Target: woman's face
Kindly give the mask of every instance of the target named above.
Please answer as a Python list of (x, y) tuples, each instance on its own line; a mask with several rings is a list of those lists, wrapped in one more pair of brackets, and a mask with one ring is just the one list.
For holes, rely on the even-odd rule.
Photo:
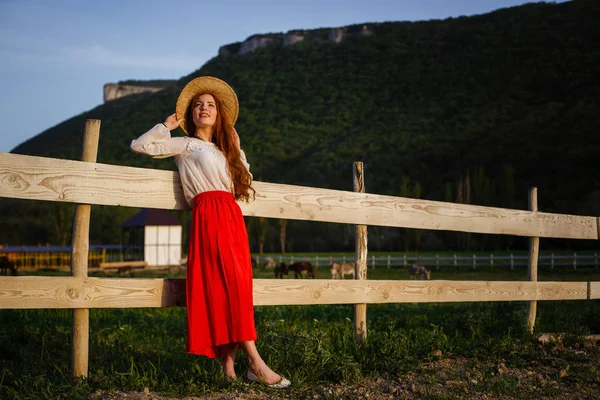
[(215, 123), (218, 113), (216, 103), (214, 97), (210, 94), (203, 94), (196, 97), (192, 104), (192, 115), (194, 124), (197, 128), (204, 127), (212, 127)]

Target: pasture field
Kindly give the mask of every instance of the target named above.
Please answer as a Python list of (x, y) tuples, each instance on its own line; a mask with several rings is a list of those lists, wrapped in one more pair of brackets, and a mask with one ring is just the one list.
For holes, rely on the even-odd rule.
[[(524, 330), (525, 302), (404, 304), (368, 305), (368, 337), (364, 346), (354, 344), (353, 307), (348, 305), (255, 307), (259, 350), (270, 365), (293, 382), (293, 387), (285, 391), (273, 391), (241, 379), (231, 383), (222, 378), (218, 362), (185, 354), (185, 308), (146, 309), (91, 309), (90, 314), (90, 376), (77, 386), (70, 383), (70, 363), (72, 314), (70, 310), (0, 310), (0, 399), (158, 398), (194, 396), (212, 398), (287, 398), (356, 399), (411, 398), (442, 399), (459, 397), (497, 399), (578, 398), (598, 398), (600, 391), (600, 350), (596, 341), (585, 339), (585, 335), (600, 333), (600, 300), (588, 301), (538, 302), (537, 332), (566, 333), (563, 343), (541, 344)], [(526, 278), (526, 269), (508, 270), (504, 267), (470, 269), (445, 267), (431, 273), (433, 279), (517, 280)], [(567, 268), (540, 271), (540, 280), (600, 280), (600, 270), (591, 267), (574, 270)], [(380, 269), (368, 271), (370, 279), (409, 279), (406, 269)], [(244, 358), (240, 352), (237, 371), (240, 376), (247, 370)], [(255, 278), (272, 277), (272, 271), (255, 270)], [(319, 269), (319, 278), (325, 278), (328, 271), (326, 267)], [(134, 276), (161, 276), (144, 271)]]
[[(478, 265), (475, 269), (471, 266), (441, 266), (437, 268), (433, 266), (427, 266), (431, 271), (431, 280), (483, 280), (510, 281), (527, 280), (527, 266), (516, 266), (511, 270), (508, 265), (497, 263), (493, 266), (485, 265)], [(566, 264), (552, 269), (548, 266), (538, 266), (538, 281), (598, 281), (600, 277), (600, 267), (588, 266), (578, 266), (576, 270)], [(367, 279), (382, 280), (409, 280), (410, 276), (407, 268), (401, 267), (378, 267), (373, 269), (368, 265), (367, 270)], [(253, 278), (275, 278), (273, 270), (266, 270), (262, 268), (255, 268)], [(323, 265), (317, 269), (317, 278), (322, 279), (330, 278), (329, 266)], [(287, 278), (293, 278), (293, 272)], [(298, 262), (303, 257), (297, 257)]]

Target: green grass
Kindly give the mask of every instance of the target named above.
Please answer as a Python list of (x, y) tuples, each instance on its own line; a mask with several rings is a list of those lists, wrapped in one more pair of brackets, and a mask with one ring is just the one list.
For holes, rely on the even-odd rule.
[[(345, 305), (317, 306), (283, 306), (255, 307), (256, 320), (259, 337), (257, 344), (262, 355), (273, 368), (291, 379), (299, 390), (321, 383), (351, 384), (370, 377), (395, 377), (419, 368), (422, 363), (435, 360), (439, 351), (447, 357), (468, 357), (480, 363), (494, 363), (501, 359), (512, 368), (522, 367), (539, 358), (541, 349), (524, 328), (526, 304), (522, 302), (484, 303), (386, 304), (368, 306), (368, 339), (362, 346), (354, 344), (353, 307)], [(90, 374), (88, 379), (77, 385), (70, 384), (70, 367), (72, 311), (68, 310), (0, 310), (0, 399), (20, 399), (83, 398), (97, 391), (142, 391), (146, 386), (151, 391), (180, 396), (198, 395), (239, 388), (242, 383), (224, 381), (217, 361), (185, 354), (185, 308), (166, 308), (162, 309), (91, 309), (90, 314)], [(564, 332), (575, 344), (581, 335), (600, 332), (600, 301), (569, 301), (565, 302), (539, 302), (537, 329), (541, 332)], [(475, 271), (450, 268), (434, 272), (434, 279), (525, 279), (524, 271), (489, 268)], [(598, 378), (598, 369), (591, 366), (580, 366), (569, 369), (569, 379), (582, 386)], [(485, 388), (493, 393), (518, 393), (517, 385), (512, 380), (489, 376)], [(600, 280), (593, 267), (589, 270), (551, 272), (557, 280), (582, 280), (586, 277)], [(373, 279), (408, 279), (405, 269), (377, 269), (368, 273)], [(554, 368), (569, 368), (573, 360), (555, 357), (548, 360)], [(237, 367), (238, 375), (248, 368), (240, 352)], [(272, 271), (255, 271), (255, 277), (271, 277)], [(156, 276), (146, 272), (136, 272), (136, 276)]]
[[(297, 387), (322, 382), (351, 383), (368, 376), (396, 376), (417, 367), (420, 362), (436, 359), (435, 352), (440, 349), (445, 355), (473, 357), (481, 361), (502, 359), (514, 367), (526, 361), (535, 350), (531, 337), (523, 331), (524, 303), (465, 303), (459, 304), (442, 304), (370, 305), (368, 311), (368, 339), (363, 346), (356, 345), (354, 341), (352, 306), (318, 306), (256, 307), (256, 318), (259, 335), (258, 347), (262, 355), (273, 368), (289, 377)], [(3, 310), (0, 314), (0, 398), (54, 398), (64, 392), (68, 398), (78, 398), (97, 390), (140, 391), (147, 387), (154, 392), (164, 392), (176, 395), (198, 395), (235, 387), (221, 378), (218, 362), (185, 354), (185, 310), (181, 308), (163, 309), (96, 309), (90, 311), (90, 378), (83, 383), (72, 386), (69, 379), (71, 331), (71, 310)], [(539, 303), (540, 328), (545, 331), (570, 333), (576, 335), (600, 331), (600, 302)], [(583, 370), (576, 375), (582, 380), (597, 378), (597, 371)], [(247, 368), (241, 353), (237, 369), (240, 374)], [(557, 366), (567, 365), (569, 360), (559, 360)], [(506, 385), (510, 382), (498, 381), (497, 385)]]

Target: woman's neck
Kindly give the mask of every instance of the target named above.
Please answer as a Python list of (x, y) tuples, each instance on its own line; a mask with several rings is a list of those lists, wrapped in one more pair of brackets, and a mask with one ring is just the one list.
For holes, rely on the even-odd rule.
[(196, 128), (195, 137), (196, 137), (207, 142), (211, 142), (212, 136), (212, 127), (198, 127)]

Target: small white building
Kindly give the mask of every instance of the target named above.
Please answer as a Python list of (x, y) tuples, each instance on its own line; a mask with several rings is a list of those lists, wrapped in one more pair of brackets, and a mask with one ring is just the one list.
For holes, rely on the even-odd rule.
[[(164, 266), (172, 266), (180, 264), (182, 249), (182, 225), (175, 216), (166, 210), (154, 209), (143, 209), (126, 221), (121, 226), (126, 232), (127, 241), (126, 245), (143, 249), (143, 261), (147, 262), (149, 267)], [(141, 250), (138, 256), (141, 257)]]

